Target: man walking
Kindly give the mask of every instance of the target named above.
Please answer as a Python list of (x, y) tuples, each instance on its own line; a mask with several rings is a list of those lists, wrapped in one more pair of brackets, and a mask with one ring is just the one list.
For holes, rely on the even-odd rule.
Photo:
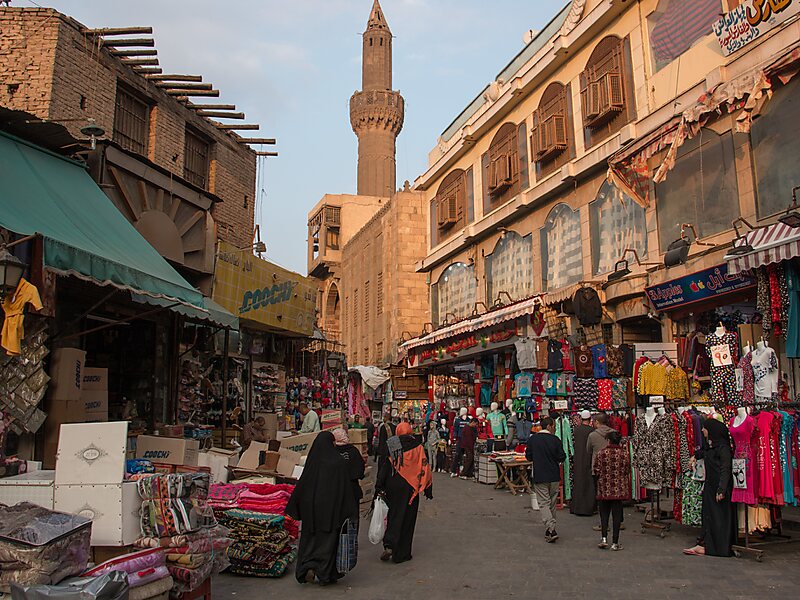
[[(599, 452), (609, 445), (608, 435), (615, 430), (608, 425), (609, 420), (607, 414), (603, 413), (599, 413), (594, 416), (594, 430), (589, 435), (586, 442), (586, 451), (591, 460), (591, 467), (592, 473), (595, 473), (596, 458)], [(594, 531), (602, 531), (601, 525), (596, 525), (592, 527)], [(593, 475), (595, 490), (597, 477)], [(622, 523), (620, 528), (624, 529), (624, 523)]]
[(545, 541), (551, 543), (557, 540), (555, 511), (556, 507), (561, 476), (560, 465), (566, 458), (561, 441), (554, 435), (555, 423), (551, 417), (545, 417), (541, 419), (541, 431), (530, 436), (526, 451), (526, 458), (533, 463), (533, 476), (532, 481), (539, 507), (540, 514), (545, 528)]

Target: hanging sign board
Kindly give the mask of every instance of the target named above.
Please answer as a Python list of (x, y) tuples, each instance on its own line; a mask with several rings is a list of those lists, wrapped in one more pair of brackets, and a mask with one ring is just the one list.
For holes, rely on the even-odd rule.
[(791, 17), (800, 13), (800, 0), (743, 0), (737, 7), (725, 14), (712, 26), (724, 55), (728, 56), (759, 38), (763, 37), (766, 33)]
[(648, 298), (655, 308), (660, 311), (680, 308), (693, 303), (706, 300), (756, 286), (755, 278), (743, 273), (732, 275), (728, 273), (727, 264), (723, 264), (676, 279), (645, 288)]

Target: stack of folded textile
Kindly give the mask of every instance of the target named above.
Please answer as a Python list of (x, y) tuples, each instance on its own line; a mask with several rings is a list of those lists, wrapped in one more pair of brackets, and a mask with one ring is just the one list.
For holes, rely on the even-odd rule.
[(162, 549), (147, 549), (117, 557), (105, 562), (83, 573), (82, 577), (93, 577), (113, 571), (122, 571), (126, 573), (129, 587), (129, 599), (143, 600), (168, 598), (169, 592), (173, 587), (173, 580), (166, 565), (166, 555)]
[(223, 513), (220, 518), (221, 523), (230, 530), (230, 535), (233, 541), (228, 549), (229, 571), (238, 574), (265, 577), (279, 577), (284, 574), (288, 566), (295, 558), (296, 554), (290, 543), (290, 536), (284, 527), (285, 516), (266, 514), (239, 509), (231, 509)]
[(181, 473), (177, 474), (157, 474), (137, 480), (138, 490), (142, 499), (141, 522), (142, 538), (135, 543), (139, 547), (160, 549), (165, 558), (165, 565), (174, 582), (173, 591), (179, 593), (192, 591), (200, 587), (210, 575), (220, 572), (228, 566), (227, 549), (231, 541), (226, 528), (218, 526), (213, 511), (206, 501), (210, 484), (209, 475), (205, 473)]
[[(285, 508), (295, 486), (288, 484), (248, 483), (237, 484), (216, 484), (211, 486), (209, 491), (208, 504), (218, 516), (228, 510), (236, 508), (249, 511), (271, 515), (285, 516)], [(287, 517), (283, 522), (283, 526), (292, 538), (297, 538), (299, 533), (299, 523)]]

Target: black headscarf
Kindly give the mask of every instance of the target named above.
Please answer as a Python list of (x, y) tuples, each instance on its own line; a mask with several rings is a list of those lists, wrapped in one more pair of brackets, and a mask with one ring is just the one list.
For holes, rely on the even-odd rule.
[(309, 453), (303, 473), (291, 496), (286, 509), (287, 515), (302, 522), (303, 533), (327, 532), (338, 531), (346, 519), (357, 516), (358, 509), (357, 502), (351, 491), (351, 482), (347, 462), (335, 447), (333, 435), (327, 431), (322, 431), (316, 438)]
[(708, 418), (703, 422), (703, 427), (708, 433), (708, 441), (711, 448), (718, 448), (726, 446), (730, 451), (731, 447), (731, 442), (728, 428), (721, 422), (713, 418)]

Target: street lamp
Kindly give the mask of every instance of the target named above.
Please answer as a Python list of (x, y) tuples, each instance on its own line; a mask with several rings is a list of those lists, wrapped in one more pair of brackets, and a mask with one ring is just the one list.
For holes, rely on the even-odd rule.
[(0, 300), (4, 299), (7, 293), (12, 293), (16, 290), (21, 279), (26, 265), (22, 261), (12, 254), (11, 254), (4, 245), (0, 250)]

